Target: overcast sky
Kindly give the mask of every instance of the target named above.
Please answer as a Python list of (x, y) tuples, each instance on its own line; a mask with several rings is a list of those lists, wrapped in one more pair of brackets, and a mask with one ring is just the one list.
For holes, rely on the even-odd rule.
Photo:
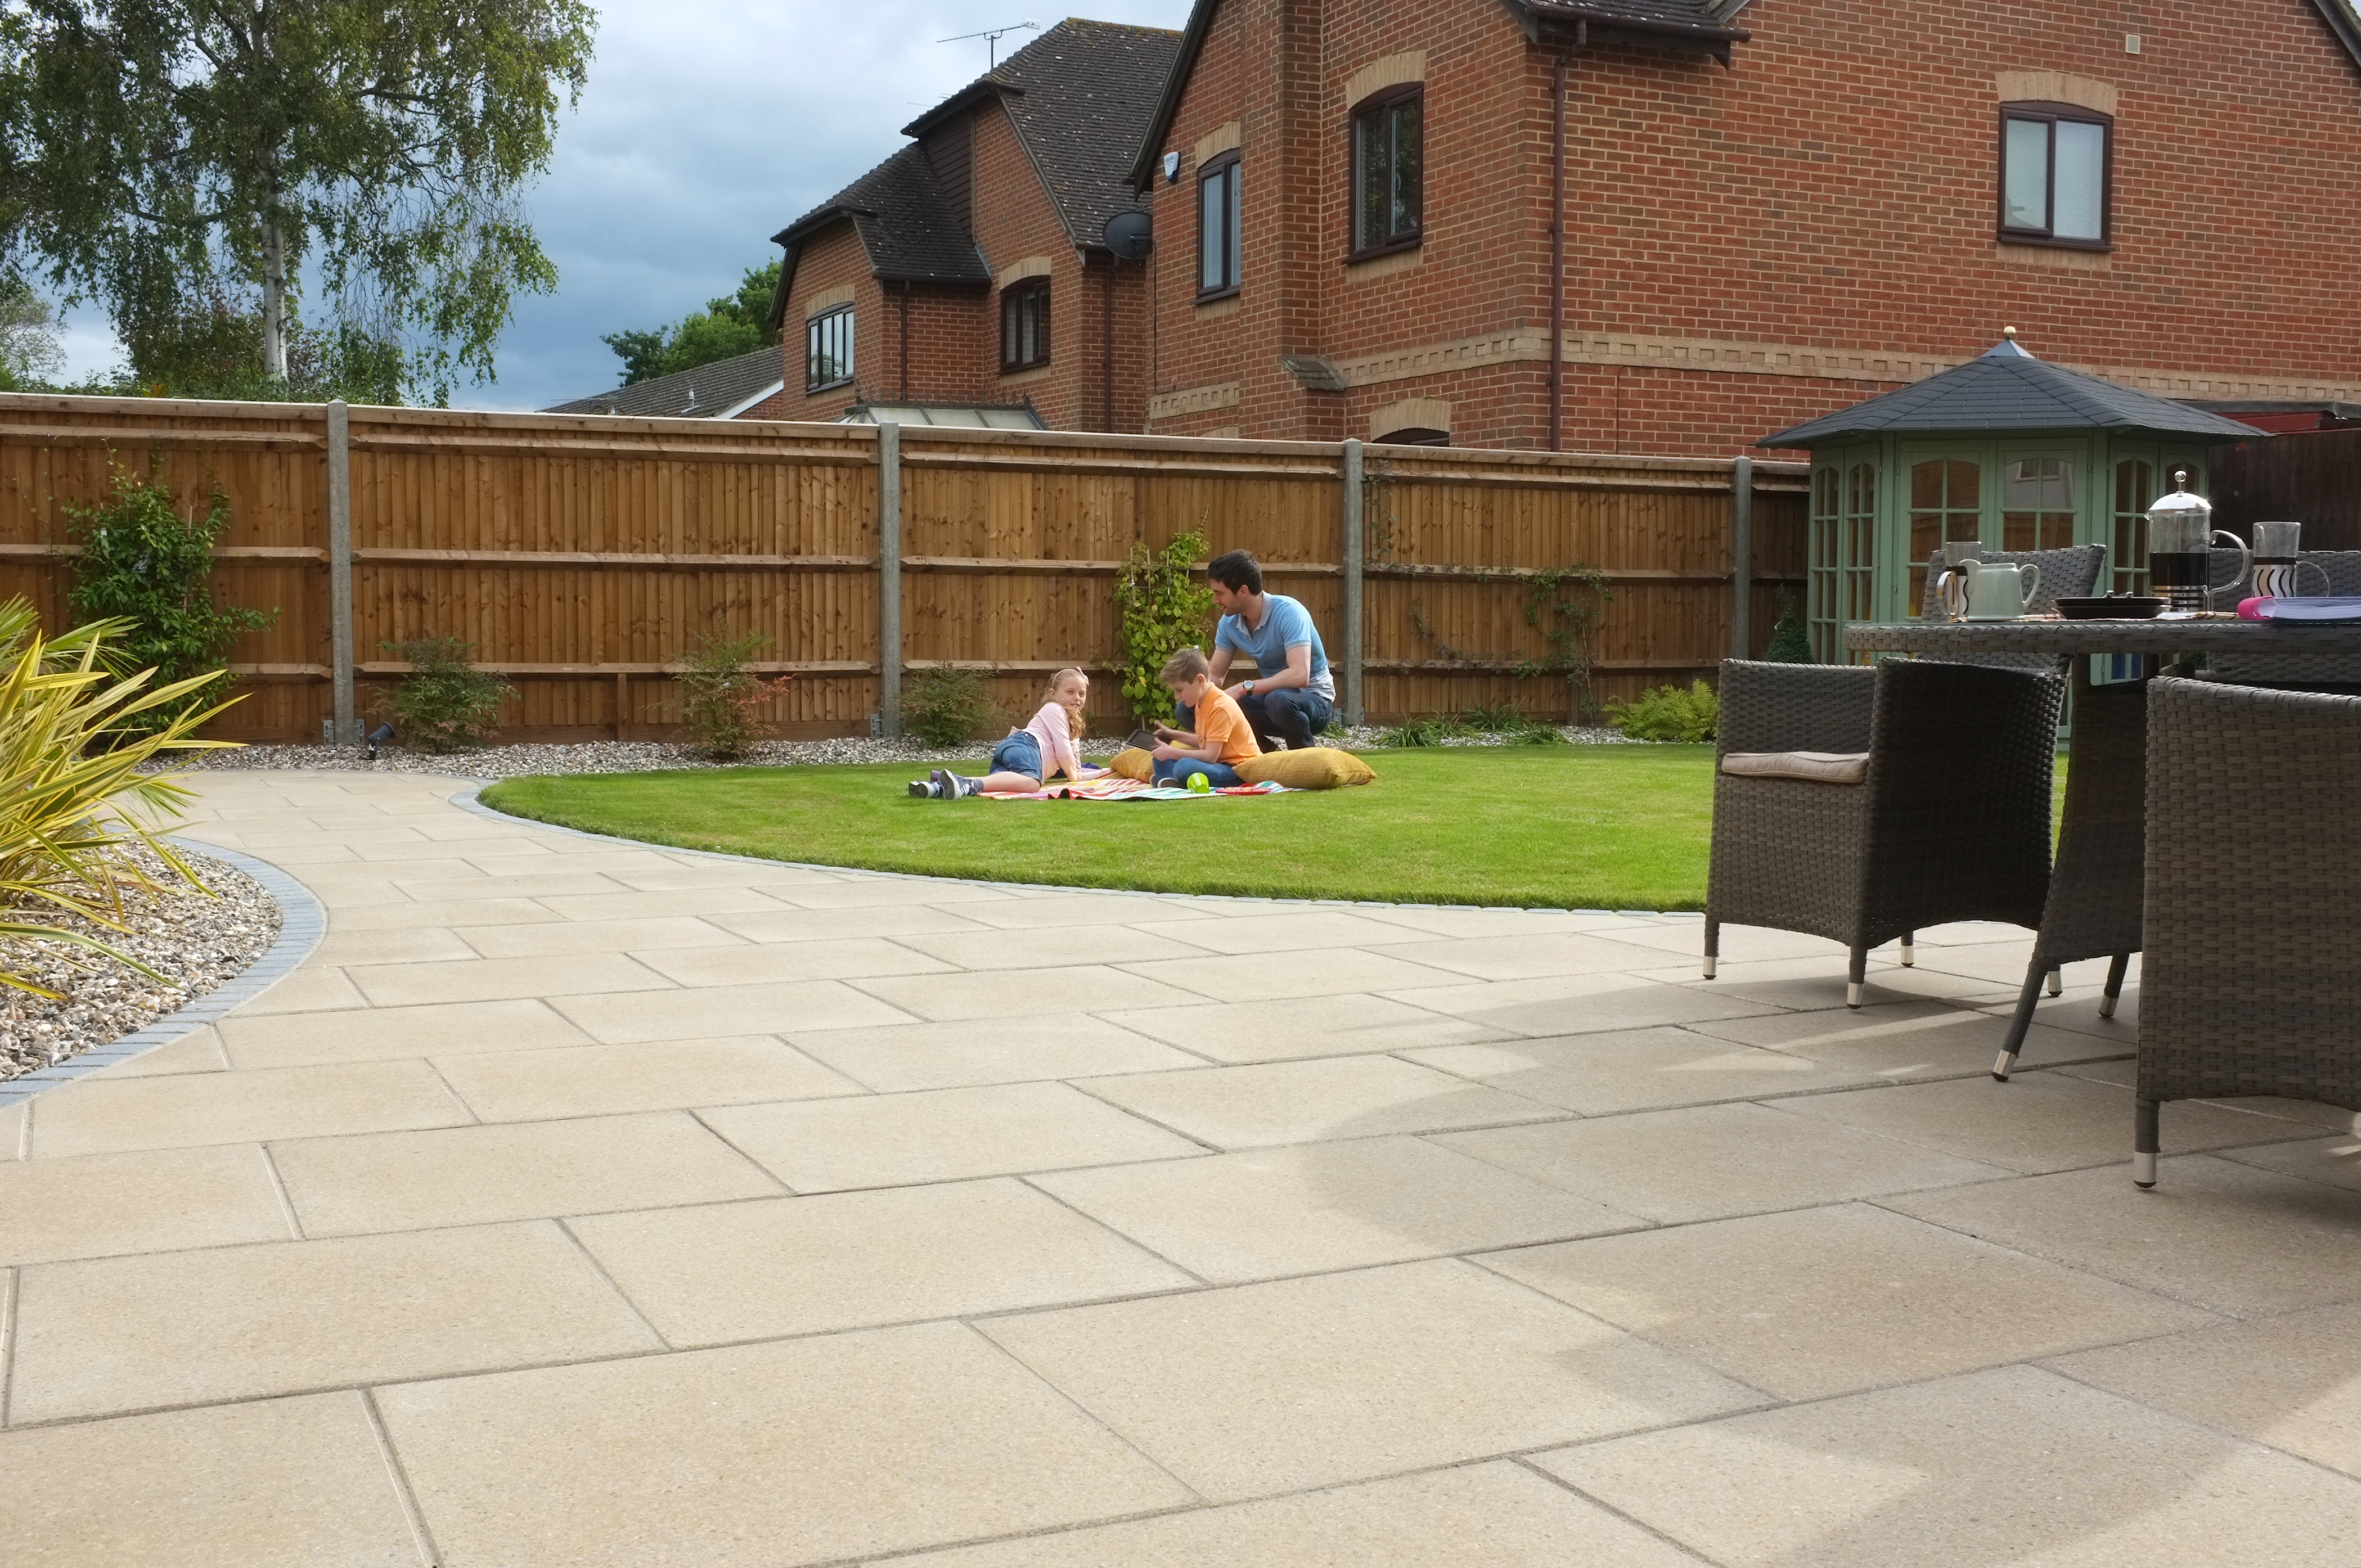
[[(555, 294), (522, 299), (497, 354), (498, 381), (462, 389), (454, 401), (477, 408), (536, 409), (615, 386), (620, 363), (598, 338), (607, 332), (666, 323), (735, 287), (744, 270), (779, 255), (768, 237), (905, 143), (898, 127), (986, 70), (985, 39), (938, 44), (935, 39), (1034, 17), (1050, 27), (1066, 13), (1025, 0), (605, 0), (589, 78), (579, 106), (561, 126), (553, 169), (528, 197), (538, 235), (561, 272)], [(102, 318), (76, 312), (67, 339), (71, 376), (104, 370), (119, 357)], [(1186, 22), (1188, 0), (1090, 0), (1083, 14), (1098, 19), (1176, 27)], [(1039, 36), (1018, 31), (1001, 40), (1002, 56)]]

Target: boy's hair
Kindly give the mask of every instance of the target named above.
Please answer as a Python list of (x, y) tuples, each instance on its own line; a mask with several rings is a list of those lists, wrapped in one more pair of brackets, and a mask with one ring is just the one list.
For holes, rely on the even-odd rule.
[(1246, 550), (1233, 550), (1215, 557), (1208, 564), (1207, 572), (1210, 578), (1235, 591), (1246, 590), (1260, 595), (1264, 590), (1263, 575), (1256, 557)]
[[(1054, 672), (1049, 677), (1045, 689), (1045, 697), (1054, 703), (1059, 686), (1070, 675), (1082, 676), (1087, 684), (1088, 673), (1078, 667), (1066, 667)], [(1069, 717), (1070, 733), (1078, 740), (1086, 733), (1086, 725), (1083, 714), (1079, 711), (1071, 711)]]
[(1160, 678), (1164, 685), (1178, 687), (1198, 677), (1210, 674), (1210, 663), (1205, 654), (1198, 647), (1189, 646), (1179, 650), (1170, 656), (1162, 667)]

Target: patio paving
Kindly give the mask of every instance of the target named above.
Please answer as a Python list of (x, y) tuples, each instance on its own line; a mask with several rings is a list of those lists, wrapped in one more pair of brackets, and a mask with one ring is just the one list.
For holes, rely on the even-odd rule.
[(2126, 1171), (2136, 991), (2114, 1022), (2095, 1016), (2103, 964), (2072, 965), (2009, 1085), (1988, 1077), (2028, 943), (2024, 933), (1970, 925), (1921, 933), (1915, 970), (1872, 957), (1869, 1007), (1849, 1013), (1834, 945), (1731, 927), (1717, 982), (1697, 979), (1695, 916), (1334, 906), (1008, 888), (736, 862), (602, 841), (461, 810), (456, 779), (261, 772), (204, 775), (194, 836), (272, 861), (317, 893), (330, 934), (302, 968), (209, 1027), (0, 1113), (0, 1563), (498, 1568), (888, 1563), (934, 1568), (1400, 1565), (2348, 1565), (2361, 1534), (2361, 1147), (2346, 1115), (2279, 1100), (2168, 1107), (2163, 1184), (2139, 1194)]

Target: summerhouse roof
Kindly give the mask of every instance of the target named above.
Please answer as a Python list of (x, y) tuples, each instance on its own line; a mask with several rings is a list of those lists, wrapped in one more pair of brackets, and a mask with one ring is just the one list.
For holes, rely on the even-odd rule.
[(1762, 439), (1757, 444), (1770, 448), (1809, 448), (1874, 435), (2081, 430), (2218, 441), (2253, 439), (2259, 433), (2254, 427), (2040, 359), (2009, 338), (1969, 362), (1913, 384)]
[(730, 418), (783, 389), (785, 358), (781, 348), (776, 345), (702, 365), (693, 369), (624, 385), (544, 410), (551, 413), (612, 414), (638, 417)]

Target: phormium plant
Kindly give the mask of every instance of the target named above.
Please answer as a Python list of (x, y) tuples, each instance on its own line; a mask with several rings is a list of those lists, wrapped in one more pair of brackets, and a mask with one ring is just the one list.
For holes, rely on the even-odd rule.
[(473, 661), (474, 645), (455, 637), (420, 637), (379, 645), (412, 667), (401, 683), (381, 692), (378, 708), (394, 723), (399, 742), (422, 751), (443, 753), (480, 746), (500, 704), (514, 690), (498, 675), (477, 668)]
[(676, 676), (690, 748), (709, 760), (726, 762), (741, 759), (767, 731), (756, 712), (764, 702), (785, 694), (795, 679), (791, 674), (767, 679), (743, 666), (771, 641), (766, 635), (752, 631), (734, 636), (708, 635), (679, 657), (683, 669)]
[(931, 747), (950, 748), (975, 738), (977, 731), (1004, 724), (1006, 716), (994, 696), (991, 678), (981, 671), (952, 666), (935, 666), (908, 674), (902, 694), (903, 727)]
[(214, 545), (230, 521), (227, 499), (215, 492), (203, 516), (177, 514), (168, 489), (117, 465), (112, 467), (112, 496), (99, 505), (62, 509), (81, 552), (74, 559), (68, 600), (78, 625), (110, 620), (124, 622), (108, 639), (108, 656), (126, 671), (154, 669), (153, 687), (180, 686), (171, 702), (141, 707), (115, 728), (121, 736), (163, 730), (182, 714), (215, 707), (233, 678), (223, 663), (227, 650), (239, 635), (273, 625), (278, 612), (216, 605), (209, 583)]
[(1152, 724), (1170, 717), (1171, 698), (1159, 678), (1163, 664), (1177, 650), (1201, 644), (1215, 605), (1211, 591), (1194, 582), (1191, 566), (1208, 549), (1204, 533), (1195, 531), (1179, 535), (1160, 551), (1151, 550), (1144, 541), (1136, 542), (1127, 554), (1115, 582), (1115, 596), (1120, 620), (1120, 674), (1122, 690), (1138, 723)]

